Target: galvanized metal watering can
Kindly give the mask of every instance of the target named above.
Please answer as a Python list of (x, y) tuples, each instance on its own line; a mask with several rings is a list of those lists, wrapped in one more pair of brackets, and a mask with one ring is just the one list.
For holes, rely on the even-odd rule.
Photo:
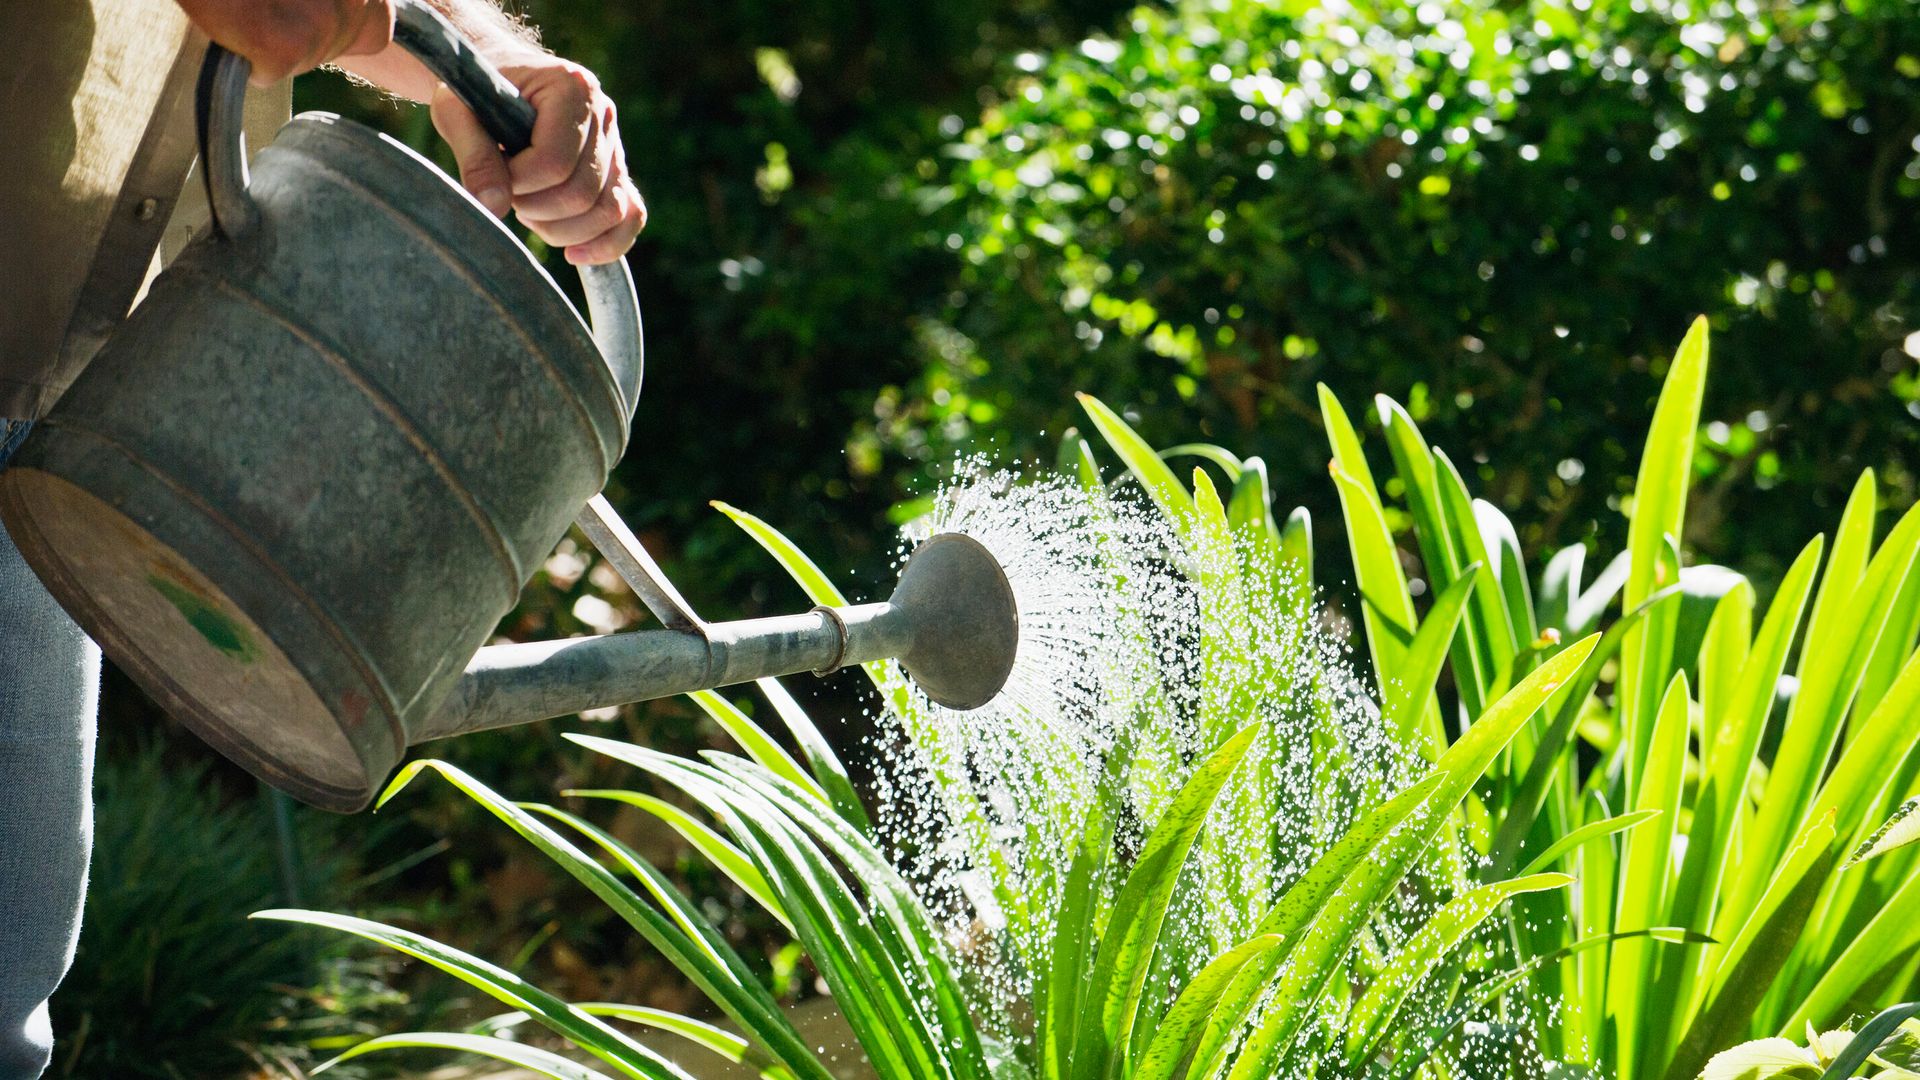
[[(591, 331), (526, 248), (460, 187), (404, 145), (332, 115), (306, 114), (288, 124), (248, 170), (237, 123), (247, 64), (214, 49), (200, 84), (202, 159), (218, 228), (185, 251), (0, 474), (0, 513), (18, 547), (73, 617), (167, 710), (262, 779), (312, 804), (341, 811), (362, 808), (411, 743), (762, 677), (898, 656), (934, 700), (957, 709), (984, 705), (1008, 678), (1018, 634), (1014, 597), (997, 561), (972, 539), (936, 536), (914, 553), (888, 602), (735, 623), (701, 622), (597, 492), (624, 450), (642, 375), (641, 325), (625, 263), (582, 270)], [(667, 628), (596, 638), (481, 648), (528, 578), (575, 519)], [(532, 109), (432, 10), (409, 0), (400, 6), (396, 38), (461, 95), (509, 153), (528, 144)]]

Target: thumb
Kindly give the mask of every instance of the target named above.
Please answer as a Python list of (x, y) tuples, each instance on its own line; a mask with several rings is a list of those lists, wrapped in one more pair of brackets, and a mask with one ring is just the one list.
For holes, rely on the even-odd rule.
[(497, 216), (504, 217), (511, 208), (512, 197), (506, 161), (494, 138), (487, 133), (474, 115), (449, 88), (442, 84), (437, 86), (430, 105), (431, 117), (435, 127), (455, 156), (464, 185), (484, 207)]

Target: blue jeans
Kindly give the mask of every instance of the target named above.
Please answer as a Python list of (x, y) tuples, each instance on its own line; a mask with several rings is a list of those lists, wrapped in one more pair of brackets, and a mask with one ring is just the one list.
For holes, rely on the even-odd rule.
[[(100, 666), (99, 650), (52, 599), (0, 526), (0, 1080), (36, 1080), (52, 1056), (52, 1036), (47, 1001), (70, 965), (77, 937), (91, 843), (91, 784)], [(0, 419), (0, 470), (27, 433), (28, 423)]]

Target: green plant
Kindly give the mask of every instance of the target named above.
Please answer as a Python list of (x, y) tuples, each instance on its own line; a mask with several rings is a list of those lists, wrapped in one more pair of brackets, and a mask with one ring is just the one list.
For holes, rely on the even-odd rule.
[[(1909, 510), (1874, 547), (1877, 491), (1871, 471), (1855, 486), (1823, 573), (1815, 574), (1825, 544), (1816, 536), (1785, 575), (1756, 630), (1756, 587), (1725, 567), (1683, 565), (1680, 550), (1708, 353), (1704, 319), (1694, 326), (1670, 367), (1627, 514), (1628, 550), (1583, 590), (1584, 548), (1563, 550), (1548, 562), (1535, 591), (1513, 527), (1495, 506), (1475, 499), (1447, 454), (1428, 447), (1404, 407), (1382, 396), (1377, 409), (1402, 507), (1384, 502), (1349, 417), (1323, 386), (1320, 397), (1355, 570), (1358, 610), (1382, 696), (1404, 733), (1439, 752), (1485, 700), (1559, 652), (1563, 640), (1588, 632), (1617, 596), (1622, 613), (1594, 651), (1612, 670), (1610, 696), (1591, 664), (1503, 754), (1479, 789), (1465, 837), (1485, 859), (1480, 874), (1497, 880), (1532, 855), (1532, 866), (1563, 865), (1580, 880), (1576, 889), (1528, 897), (1513, 932), (1521, 952), (1534, 955), (1595, 933), (1655, 924), (1680, 926), (1715, 939), (1705, 949), (1653, 950), (1635, 939), (1577, 955), (1542, 972), (1542, 989), (1559, 1014), (1543, 1016), (1542, 1038), (1556, 1056), (1606, 1067), (1616, 1077), (1694, 1077), (1715, 1050), (1741, 1038), (1837, 1021), (1912, 986), (1920, 926), (1910, 915), (1920, 884), (1912, 851), (1842, 863), (1915, 788), (1920, 762), (1911, 718), (1920, 706), (1920, 573), (1920, 512)], [(1166, 489), (1159, 464), (1115, 443), (1149, 489)], [(1392, 524), (1410, 525), (1422, 576), (1409, 578)], [(1454, 693), (1428, 693), (1445, 650)], [(1414, 580), (1435, 598), (1423, 619), (1416, 615)], [(1806, 627), (1791, 682), (1782, 682), (1804, 617)]]
[[(1200, 614), (1184, 627), (1203, 662), (1165, 673), (1199, 685), (1114, 684), (1126, 722), (1093, 764), (1091, 796), (1071, 799), (1057, 787), (1009, 819), (988, 806), (995, 788), (977, 785), (891, 662), (867, 670), (932, 780), (930, 791), (966, 852), (960, 867), (986, 880), (964, 915), (987, 925), (1014, 965), (1019, 999), (1010, 1010), (982, 980), (978, 941), (959, 952), (937, 903), (895, 868), (836, 755), (777, 682), (761, 688), (802, 756), (797, 761), (759, 724), (715, 693), (692, 695), (746, 753), (688, 761), (612, 740), (576, 736), (574, 741), (636, 767), (707, 814), (640, 791), (574, 792), (634, 806), (660, 817), (797, 936), (881, 1077), (1257, 1078), (1315, 1068), (1327, 1075), (1358, 1075), (1378, 1058), (1414, 1065), (1453, 1042), (1465, 1020), (1487, 1013), (1527, 972), (1494, 969), (1463, 946), (1512, 898), (1568, 886), (1565, 874), (1529, 873), (1462, 890), (1447, 832), (1470, 788), (1546, 700), (1580, 671), (1594, 642), (1573, 643), (1489, 704), (1470, 733), (1431, 762), (1370, 761), (1343, 739), (1341, 721), (1379, 726), (1372, 714), (1340, 716), (1318, 682), (1338, 679), (1337, 669), (1289, 666), (1312, 655), (1310, 638), (1286, 653), (1228, 634), (1272, 599), (1266, 586), (1289, 575), (1234, 519), (1256, 503), (1242, 497), (1231, 512), (1200, 473), (1199, 497), (1144, 537), (1096, 512), (1078, 523), (1100, 531), (1087, 551), (1137, 585), (1150, 569), (1127, 558), (1141, 539), (1169, 544)], [(354, 932), (444, 968), (630, 1077), (676, 1075), (666, 1058), (608, 1023), (616, 1017), (664, 1028), (772, 1075), (825, 1078), (827, 1068), (705, 914), (639, 854), (587, 820), (551, 806), (514, 804), (451, 764), (417, 761), (397, 776), (384, 801), (424, 770), (438, 771), (599, 896), (710, 999), (745, 1036), (724, 1038), (686, 1018), (604, 1004), (569, 1005), (503, 970), (405, 929), (334, 915), (286, 910), (262, 914)], [(348, 1054), (424, 1045), (460, 1049), (553, 1071), (557, 1060), (523, 1043), (471, 1032), (391, 1035)], [(822, 604), (846, 599), (800, 550), (762, 521), (726, 508)], [(1293, 755), (1318, 760), (1304, 808), (1278, 779)], [(1317, 847), (1283, 835), (1331, 813), (1331, 835)], [(1180, 723), (1180, 702), (1194, 709), (1191, 755), (1167, 731)], [(1285, 630), (1306, 634), (1305, 610), (1289, 610)], [(1061, 497), (1098, 506), (1097, 498), (1066, 488)]]
[[(1036, 1007), (1035, 1048), (1019, 1054), (976, 1025), (964, 982), (920, 900), (867, 837), (857, 805), (837, 807), (827, 785), (840, 771), (823, 756), (820, 771), (805, 770), (762, 734), (744, 739), (751, 759), (719, 754), (695, 763), (626, 744), (581, 735), (579, 742), (634, 765), (693, 799), (720, 823), (719, 832), (655, 799), (633, 792), (592, 792), (659, 812), (796, 934), (821, 970), (866, 1053), (883, 1077), (1264, 1076), (1284, 1057), (1371, 915), (1413, 866), (1476, 775), (1586, 654), (1576, 647), (1513, 690), (1420, 781), (1372, 809), (1282, 896), (1251, 939), (1209, 961), (1176, 998), (1142, 993), (1177, 881), (1210, 807), (1254, 740), (1252, 727), (1230, 738), (1199, 764), (1146, 838), (1107, 911), (1097, 913), (1098, 882), (1112, 836), (1095, 828), (1068, 874), (1067, 904)], [(357, 933), (443, 968), (543, 1024), (627, 1077), (682, 1076), (665, 1058), (611, 1027), (601, 1017), (628, 1019), (673, 1032), (770, 1075), (822, 1078), (830, 1075), (715, 928), (642, 857), (594, 825), (555, 807), (512, 804), (455, 767), (431, 761), (409, 764), (386, 793), (388, 798), (424, 769), (437, 770), (609, 903), (748, 1034), (744, 1041), (685, 1018), (598, 1004), (570, 1006), (496, 967), (398, 927), (309, 911), (268, 911), (260, 914)], [(1361, 1003), (1360, 1047), (1391, 1042), (1387, 1023), (1416, 983), (1407, 973), (1440, 963), (1453, 944), (1509, 896), (1566, 885), (1565, 876), (1541, 873), (1470, 893), (1443, 907)], [(434, 1046), (485, 1054), (554, 1076), (584, 1076), (523, 1043), (469, 1034), (418, 1033), (371, 1040), (345, 1056), (399, 1047)], [(549, 822), (569, 828), (639, 882), (637, 891)], [(802, 715), (787, 712), (803, 742), (818, 746)], [(1237, 1053), (1229, 1040), (1249, 1021), (1258, 1021)], [(1259, 991), (1280, 979), (1270, 1005)]]
[[(1378, 401), (1399, 507), (1384, 502), (1354, 426), (1330, 392), (1321, 397), (1382, 721), (1426, 757), (1417, 780), (1370, 798), (1304, 872), (1230, 897), (1271, 899), (1239, 940), (1207, 944), (1168, 931), (1166, 912), (1213, 834), (1202, 822), (1236, 797), (1228, 784), (1256, 729), (1221, 725), (1166, 797), (1137, 846), (1116, 842), (1115, 819), (1073, 805), (1070, 856), (1052, 875), (1007, 855), (1048, 851), (997, 842), (959, 761), (928, 758), (934, 782), (1030, 973), (1031, 1031), (990, 1024), (914, 888), (889, 865), (837, 758), (777, 683), (762, 686), (807, 763), (803, 767), (746, 715), (712, 694), (699, 699), (749, 754), (689, 762), (598, 739), (590, 746), (641, 768), (708, 811), (718, 829), (646, 794), (595, 792), (657, 812), (797, 934), (883, 1076), (1110, 1077), (1484, 1074), (1493, 1067), (1458, 1037), (1464, 1020), (1491, 1007), (1508, 1039), (1532, 1034), (1547, 1059), (1623, 1077), (1690, 1078), (1739, 1039), (1840, 1019), (1911, 985), (1919, 928), (1905, 912), (1919, 886), (1906, 816), (1920, 763), (1906, 720), (1919, 704), (1920, 513), (1908, 512), (1875, 549), (1871, 475), (1854, 492), (1823, 575), (1817, 537), (1779, 585), (1756, 630), (1756, 587), (1726, 568), (1683, 565), (1679, 546), (1708, 352), (1703, 323), (1678, 350), (1655, 416), (1628, 516), (1629, 548), (1583, 589), (1583, 549), (1559, 552), (1534, 583), (1513, 529), (1389, 398)], [(745, 1033), (722, 1048), (777, 1075), (827, 1075), (736, 956), (658, 871), (588, 822), (552, 807), (517, 807), (449, 765), (411, 764), (388, 794), (435, 767), (611, 904)], [(1209, 590), (1312, 613), (1310, 521), (1276, 514), (1264, 464), (1206, 445), (1154, 451), (1115, 411), (1083, 397), (1093, 428), (1165, 517), (1177, 554), (1227, 542), (1235, 558), (1194, 564)], [(279, 913), (367, 935), (457, 973), (633, 1076), (672, 1075), (667, 1065), (595, 1017), (618, 1006), (568, 1007), (503, 972), (404, 930), (309, 912)], [(1239, 682), (1217, 674), (1237, 653), (1203, 621), (1184, 646), (1203, 659), (1202, 714), (1231, 720)], [(845, 601), (819, 567), (764, 521), (724, 507), (820, 604)], [(868, 671), (911, 739), (938, 746), (890, 664)], [(1105, 487), (1094, 446), (1074, 436), (1064, 457), (1085, 484)], [(637, 892), (547, 822), (570, 826), (642, 884)], [(1520, 908), (1474, 950), (1457, 947), (1502, 901)], [(1187, 487), (1166, 460), (1196, 454), (1226, 476), (1220, 489), (1203, 466)], [(1421, 575), (1410, 578), (1394, 525), (1410, 526)], [(530, 1062), (516, 1043), (460, 1045)], [(1391, 895), (1426, 891), (1429, 907), (1394, 908)]]

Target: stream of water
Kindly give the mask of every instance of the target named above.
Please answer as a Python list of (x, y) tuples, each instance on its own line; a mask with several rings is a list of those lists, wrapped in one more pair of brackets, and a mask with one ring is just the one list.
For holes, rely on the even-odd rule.
[[(1095, 814), (1111, 816), (1122, 868), (1204, 754), (1247, 725), (1259, 727), (1257, 741), (1213, 808), (1167, 917), (1176, 934), (1156, 959), (1151, 986), (1172, 994), (1204, 961), (1249, 937), (1273, 901), (1362, 813), (1421, 774), (1426, 760), (1390, 735), (1350, 655), (1348, 630), (1300, 590), (1268, 546), (1174, 524), (1132, 488), (1097, 492), (1060, 476), (1030, 477), (975, 467), (939, 491), (930, 512), (907, 528), (901, 552), (935, 532), (965, 532), (988, 547), (1006, 569), (1019, 603), (1020, 657), (1004, 693), (982, 709), (961, 714), (932, 705), (905, 680), (885, 689), (877, 722), (882, 834), (929, 907), (940, 913), (979, 987), (984, 1010), (1016, 1034), (1035, 972), (1046, 969), (1065, 868)], [(1418, 870), (1371, 927), (1369, 947), (1389, 953), (1457, 881), (1437, 861)], [(1108, 902), (1121, 880), (1113, 873), (1101, 885)]]

